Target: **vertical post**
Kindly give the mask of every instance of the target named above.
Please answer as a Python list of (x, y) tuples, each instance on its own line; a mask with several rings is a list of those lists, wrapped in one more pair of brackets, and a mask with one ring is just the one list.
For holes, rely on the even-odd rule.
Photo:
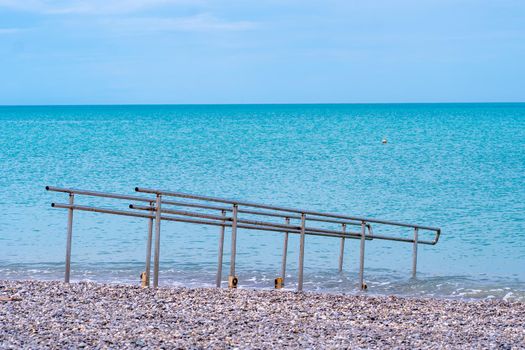
[(160, 250), (160, 238), (161, 216), (161, 202), (162, 196), (157, 193), (155, 208), (155, 241), (154, 264), (154, 268), (153, 285), (154, 289), (158, 287), (159, 270)]
[(232, 223), (231, 244), (230, 276), (232, 279), (235, 275), (235, 269), (236, 247), (237, 225), (237, 219), (238, 205), (234, 203), (233, 207), (232, 216)]
[(364, 221), (362, 221), (361, 224), (361, 231), (360, 252), (360, 258), (359, 277), (360, 289), (367, 289), (365, 288), (364, 279), (364, 264), (365, 244), (365, 232), (366, 226)]
[(304, 261), (304, 257), (305, 235), (305, 214), (303, 213), (302, 212), (301, 217), (300, 244), (299, 263), (299, 267), (298, 284), (297, 289), (298, 291), (302, 291), (303, 287), (303, 277)]
[[(66, 254), (65, 278), (64, 279), (65, 283), (69, 283), (70, 281), (71, 259), (72, 237), (73, 215), (73, 209), (69, 207), (68, 212), (67, 237)], [(74, 194), (69, 192), (69, 205), (72, 206), (74, 205)]]
[[(286, 275), (286, 268), (287, 256), (287, 252), (289, 233), (285, 232), (284, 238), (283, 251), (282, 261), (281, 274), (282, 282), (284, 286)], [(287, 217), (285, 218), (285, 222), (288, 226), (291, 220)]]
[[(146, 278), (146, 286), (150, 287), (151, 261), (152, 237), (153, 229), (153, 218), (148, 219), (148, 232), (147, 239), (146, 260), (145, 268)], [(154, 209), (154, 205), (153, 202), (150, 202), (150, 207)], [(153, 212), (151, 211), (151, 215), (153, 215)]]
[(414, 228), (414, 237), (413, 252), (412, 271), (412, 277), (414, 278), (416, 277), (417, 259), (418, 239), (418, 227)]
[[(216, 287), (220, 289), (222, 277), (223, 254), (224, 238), (225, 226), (221, 226), (220, 231), (219, 243), (218, 256), (218, 263), (216, 279)], [(225, 217), (226, 212), (222, 209), (222, 216)], [(224, 220), (223, 223), (225, 223)]]
[[(342, 237), (340, 243), (340, 247), (339, 266), (339, 272), (342, 272), (343, 267), (344, 249), (345, 241), (345, 237)], [(342, 233), (345, 234), (346, 232), (346, 224), (342, 224)]]

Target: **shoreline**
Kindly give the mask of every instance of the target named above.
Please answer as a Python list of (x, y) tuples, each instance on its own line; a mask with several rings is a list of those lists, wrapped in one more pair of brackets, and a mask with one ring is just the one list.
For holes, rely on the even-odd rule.
[[(422, 289), (415, 288), (412, 280), (396, 284), (388, 283), (388, 288), (384, 288), (384, 283), (380, 283), (380, 278), (366, 279), (369, 287), (366, 291), (361, 291), (351, 284), (346, 288), (330, 285), (325, 285), (321, 288), (312, 288), (311, 285), (305, 286), (304, 291), (308, 293), (315, 293), (339, 295), (345, 296), (362, 295), (381, 297), (393, 295), (397, 297), (406, 298), (469, 301), (494, 300), (525, 302), (525, 284), (519, 284), (513, 281), (494, 281), (484, 285), (467, 276), (444, 276), (441, 281), (436, 281), (430, 284), (428, 282), (430, 278), (418, 278), (415, 283), (425, 284)], [(191, 274), (183, 275), (177, 271), (176, 276), (163, 274), (161, 288), (188, 288), (192, 289), (209, 288), (215, 288), (215, 284), (210, 282), (215, 275), (200, 279), (188, 280)], [(91, 278), (72, 278), (70, 283), (91, 283), (118, 286), (135, 287), (140, 285), (138, 278), (130, 279), (131, 271), (126, 276), (110, 279), (104, 274), (105, 279), (98, 275)], [(29, 282), (36, 281), (61, 283), (64, 277), (51, 274), (47, 276), (40, 274), (36, 277), (29, 275), (24, 276), (4, 274), (2, 278), (7, 281)], [(273, 280), (267, 278), (264, 283), (249, 283), (251, 280), (242, 280), (238, 287), (242, 289), (265, 291), (274, 291)], [(296, 285), (291, 277), (292, 282), (288, 282), (282, 291), (296, 292)], [(221, 288), (228, 288), (227, 281), (222, 281)], [(186, 279), (186, 283), (179, 282)]]
[(0, 301), (0, 348), (83, 348), (142, 348), (174, 347), (191, 348), (261, 348), (280, 347), (303, 348), (376, 348), (495, 347), (508, 348), (525, 346), (525, 302), (494, 300), (458, 300), (408, 297), (347, 295), (310, 292), (301, 293), (270, 290), (163, 287), (156, 290), (124, 285), (79, 282), (68, 285), (60, 282), (0, 280), (0, 297), (14, 297), (11, 301)]

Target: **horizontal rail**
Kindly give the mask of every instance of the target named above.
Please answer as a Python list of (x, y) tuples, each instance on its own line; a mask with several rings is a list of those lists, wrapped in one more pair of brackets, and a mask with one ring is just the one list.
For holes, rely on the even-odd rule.
[[(296, 230), (298, 233), (302, 227), (288, 224), (281, 224), (263, 221), (258, 221), (242, 219), (238, 219), (237, 222), (262, 227), (269, 227), (280, 228), (279, 232), (291, 231)], [(212, 215), (191, 212), (166, 209), (161, 209), (161, 213), (177, 215), (197, 217), (221, 221), (232, 221), (232, 217), (227, 217)], [(328, 230), (319, 228), (305, 227), (308, 232), (335, 234), (341, 235), (341, 231)], [(130, 204), (128, 208), (132, 209), (148, 211), (154, 211), (155, 208)], [(362, 234), (356, 232), (348, 232), (346, 238), (351, 238), (360, 239)], [(372, 240), (368, 236), (367, 239)]]
[[(226, 216), (206, 214), (186, 211), (178, 210), (173, 210), (161, 208), (161, 213), (173, 214), (176, 215), (196, 217), (215, 220), (223, 221), (225, 220), (230, 221), (233, 219), (230, 217), (226, 217)], [(157, 209), (154, 207), (149, 207), (137, 205), (130, 204), (128, 208), (133, 209), (147, 211), (154, 211)]]
[[(111, 214), (134, 217), (147, 218), (155, 218), (155, 215), (146, 214), (142, 214), (135, 212), (87, 206), (63, 204), (59, 203), (52, 203), (51, 206), (55, 208), (69, 209), (85, 211)], [(238, 224), (236, 227), (254, 230), (281, 232), (300, 233), (300, 228), (293, 226), (289, 228), (283, 228), (259, 225), (251, 224)], [(233, 225), (228, 222), (224, 222), (204, 220), (199, 220), (166, 216), (161, 216), (161, 220), (180, 222), (201, 224), (219, 226), (231, 227)], [(304, 232), (309, 235), (356, 239), (359, 234), (348, 232), (343, 234), (339, 231), (324, 230), (320, 233), (318, 229), (311, 230), (311, 228), (307, 230)], [(375, 239), (414, 243), (413, 239), (375, 235), (366, 235), (367, 240)], [(431, 241), (418, 240), (417, 244), (434, 245)]]
[[(60, 203), (52, 203), (51, 206), (55, 208), (78, 210), (82, 211), (111, 214), (132, 217), (147, 218), (151, 219), (156, 217), (150, 214), (143, 214), (136, 212), (87, 206), (77, 205), (72, 205)], [(166, 216), (161, 216), (161, 220), (209, 225), (231, 227), (233, 223), (227, 222), (222, 222), (205, 220), (201, 220)], [(238, 224), (237, 227), (246, 229), (263, 231), (284, 232), (284, 229), (264, 226), (260, 226), (245, 224)], [(342, 234), (341, 232), (333, 231), (335, 233), (323, 233), (307, 231), (306, 234), (316, 236), (322, 236), (342, 238), (355, 238), (352, 233)], [(285, 231), (292, 233), (300, 233), (300, 229), (288, 229)], [(367, 238), (372, 240), (372, 237)]]
[[(95, 191), (67, 188), (63, 188), (50, 186), (46, 186), (45, 189), (49, 191), (59, 192), (106, 198), (120, 199), (127, 200), (151, 203), (155, 203), (155, 198), (148, 198), (130, 195), (125, 195)], [(162, 204), (197, 208), (231, 212), (233, 208), (227, 207), (215, 206), (207, 204), (192, 203), (176, 201), (162, 200)], [(237, 212), (248, 214), (264, 216), (269, 216), (294, 219), (301, 219), (300, 215), (283, 214), (264, 211), (256, 211), (240, 209)], [(313, 221), (360, 226), (362, 223), (337, 220), (324, 219), (311, 217), (308, 220)]]
[(82, 190), (78, 189), (61, 188), (57, 187), (47, 186), (44, 188), (48, 191), (67, 193), (99, 197), (106, 198), (110, 198), (128, 200), (147, 202), (155, 202), (155, 198), (147, 198), (129, 195), (124, 195), (111, 193), (107, 193), (95, 191)]
[(103, 213), (134, 217), (154, 219), (156, 215), (148, 214), (143, 214), (136, 212), (123, 211), (123, 210), (110, 209), (95, 207), (79, 205), (74, 205), (52, 202), (51, 207), (55, 208), (66, 209), (70, 209), (83, 211)]
[[(136, 201), (154, 204), (156, 200), (154, 197), (148, 198), (130, 195), (125, 195), (95, 191), (84, 190), (80, 189), (64, 188), (50, 186), (46, 186), (45, 189), (49, 191), (65, 193), (82, 195), (105, 198), (119, 199)], [(198, 204), (178, 202), (179, 201), (169, 201), (163, 200), (161, 204), (174, 205), (182, 205), (190, 207), (206, 208), (207, 206)], [(211, 207), (206, 209), (226, 210), (230, 208), (224, 209), (219, 208), (221, 207)]]
[(230, 204), (238, 204), (236, 205), (265, 209), (295, 213), (325, 217), (329, 217), (348, 220), (382, 224), (405, 227), (416, 228), (424, 230), (436, 231), (437, 232), (441, 230), (439, 228), (414, 224), (409, 224), (390, 221), (370, 218), (348, 216), (332, 213), (326, 213), (275, 206), (243, 201), (196, 195), (179, 192), (167, 191), (145, 188), (136, 187), (134, 191), (138, 192), (163, 195), (167, 196), (183, 198)]
[[(162, 204), (166, 204), (178, 206), (182, 206), (198, 208), (232, 212), (232, 207), (226, 207), (209, 205), (194, 203), (183, 202), (173, 201), (164, 201), (163, 199)], [(265, 211), (255, 211), (242, 209), (238, 209), (238, 213), (242, 213), (246, 214), (266, 216), (295, 219), (301, 220), (301, 215), (282, 214), (273, 212)], [(342, 224), (359, 226), (362, 224), (359, 222), (352, 222), (337, 220), (323, 219), (319, 218), (309, 217), (310, 221), (324, 222), (329, 223)]]

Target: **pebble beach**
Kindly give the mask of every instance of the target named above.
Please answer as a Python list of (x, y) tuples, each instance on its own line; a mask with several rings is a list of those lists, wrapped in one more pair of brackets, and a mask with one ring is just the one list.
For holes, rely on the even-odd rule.
[(402, 298), (391, 296), (342, 295), (266, 290), (195, 288), (160, 288), (156, 290), (124, 285), (112, 285), (83, 282), (67, 285), (61, 282), (23, 281), (0, 281), (0, 349), (128, 348), (156, 349), (161, 348), (221, 349), (312, 348), (487, 348), (516, 349), (525, 347), (525, 302), (490, 300), (467, 301), (463, 300)]

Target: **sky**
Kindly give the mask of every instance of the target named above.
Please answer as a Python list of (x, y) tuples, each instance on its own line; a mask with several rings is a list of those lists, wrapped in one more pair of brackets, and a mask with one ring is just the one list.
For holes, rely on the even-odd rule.
[(402, 102), (525, 102), (525, 0), (372, 0), (366, 1), (250, 0), (117, 0), (0, 0), (0, 105), (99, 104), (159, 104), (254, 103), (379, 103)]

